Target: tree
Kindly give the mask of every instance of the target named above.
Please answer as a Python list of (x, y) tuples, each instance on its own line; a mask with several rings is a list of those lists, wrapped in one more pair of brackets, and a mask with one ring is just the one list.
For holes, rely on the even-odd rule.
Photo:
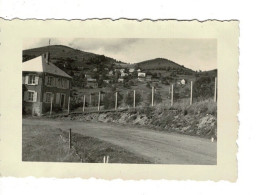
[(214, 83), (212, 78), (210, 77), (199, 77), (193, 84), (193, 97), (198, 98), (208, 98), (213, 97), (214, 93)]

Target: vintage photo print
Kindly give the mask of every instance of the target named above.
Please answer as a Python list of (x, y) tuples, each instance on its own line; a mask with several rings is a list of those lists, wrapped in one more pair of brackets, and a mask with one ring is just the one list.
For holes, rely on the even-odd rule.
[[(2, 175), (58, 177), (93, 177), (109, 179), (113, 178), (134, 179), (177, 179), (214, 180), (224, 179), (234, 181), (236, 177), (236, 151), (238, 96), (237, 87), (238, 47), (238, 22), (234, 21), (223, 23), (216, 21), (208, 21), (204, 22), (190, 21), (185, 22), (172, 20), (162, 21), (139, 21), (119, 20), (57, 21), (53, 20), (43, 21), (30, 20), (26, 21), (3, 21), (4, 45), (1, 49), (11, 59), (15, 77), (14, 85), (18, 92), (12, 99), (18, 104), (17, 113), (12, 116), (16, 123), (8, 127), (13, 136), (8, 135), (4, 132), (2, 138), (4, 145), (9, 139), (16, 143), (12, 155), (5, 151), (1, 156), (3, 164)], [(12, 31), (14, 34), (11, 38), (8, 33)]]

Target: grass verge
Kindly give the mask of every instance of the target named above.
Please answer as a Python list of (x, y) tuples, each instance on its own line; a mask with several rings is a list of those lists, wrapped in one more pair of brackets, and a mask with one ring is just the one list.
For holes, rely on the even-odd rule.
[(150, 162), (120, 147), (98, 139), (81, 135), (76, 133), (72, 133), (72, 149), (69, 148), (68, 133), (60, 129), (54, 129), (48, 126), (23, 125), (22, 136), (22, 160), (25, 161), (55, 162), (74, 162), (97, 163), (102, 163), (104, 156), (109, 156), (109, 163), (125, 163), (146, 164)]

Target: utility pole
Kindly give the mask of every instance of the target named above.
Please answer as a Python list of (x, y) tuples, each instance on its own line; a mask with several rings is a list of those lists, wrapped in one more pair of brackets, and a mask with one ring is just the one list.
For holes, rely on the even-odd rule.
[(85, 98), (86, 98), (84, 94), (83, 103), (83, 113), (85, 110)]
[(98, 104), (98, 111), (100, 111), (100, 104), (101, 96), (101, 92), (99, 91)]
[(152, 86), (152, 106), (154, 106), (154, 86)]
[(171, 92), (171, 106), (173, 106), (173, 91), (174, 93), (173, 89), (173, 85), (172, 83)]
[(118, 95), (116, 91), (115, 96), (115, 110), (117, 110), (117, 100), (118, 96), (117, 98)]
[(135, 103), (133, 105), (135, 109), (136, 106), (136, 98), (135, 100), (136, 96), (136, 91), (134, 89), (134, 98), (132, 99), (134, 99), (133, 103)]
[(68, 115), (70, 112), (70, 97), (69, 95), (68, 102)]
[(214, 102), (218, 101), (217, 100), (217, 77), (215, 77), (215, 83), (214, 96)]
[(192, 104), (193, 96), (192, 98), (193, 92), (193, 81), (191, 81), (191, 88), (190, 101), (190, 105), (192, 105)]

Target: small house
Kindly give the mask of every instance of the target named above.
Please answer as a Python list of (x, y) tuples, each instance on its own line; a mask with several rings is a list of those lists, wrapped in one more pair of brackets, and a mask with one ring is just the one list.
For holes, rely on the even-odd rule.
[(109, 84), (110, 82), (110, 80), (108, 79), (104, 79), (106, 80), (102, 80), (106, 83)]
[(185, 79), (183, 79), (179, 82), (183, 85), (187, 84), (186, 83)]
[(93, 88), (97, 88), (98, 86), (97, 80), (92, 78), (89, 76), (88, 75), (87, 81), (87, 85), (85, 86)]
[(152, 81), (152, 75), (146, 75), (146, 81)]
[(140, 72), (138, 74), (138, 81), (141, 81), (142, 82), (146, 80), (146, 73)]
[(124, 79), (123, 78), (119, 78), (118, 81), (118, 83), (123, 83), (124, 81)]
[(120, 76), (123, 77), (128, 76), (128, 74), (123, 72), (122, 71)]
[(68, 105), (68, 100), (70, 95), (71, 85), (71, 79), (73, 78), (49, 61), (49, 54), (47, 53), (42, 55), (22, 63), (22, 86), (23, 88), (22, 93), (23, 99), (22, 103), (23, 109), (23, 113), (28, 114), (37, 115), (39, 116), (49, 111), (51, 106), (56, 107), (63, 109), (67, 109)]
[(132, 73), (136, 70), (134, 68), (130, 68), (129, 71), (129, 73)]

